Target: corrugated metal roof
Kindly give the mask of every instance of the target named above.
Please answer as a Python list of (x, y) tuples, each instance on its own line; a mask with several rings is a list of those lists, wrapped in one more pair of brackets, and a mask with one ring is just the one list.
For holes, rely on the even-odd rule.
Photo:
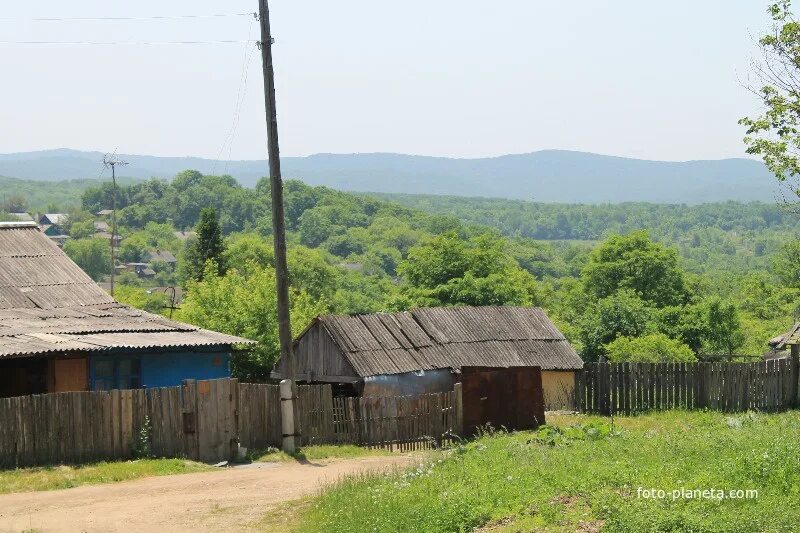
[(117, 348), (155, 348), (245, 344), (255, 344), (246, 339), (206, 330), (123, 305), (114, 300), (92, 280), (34, 225), (16, 224), (0, 224), (0, 357), (21, 356), (58, 352), (107, 350)]
[(545, 370), (569, 370), (582, 368), (583, 362), (562, 334), (540, 308), (493, 306), (489, 307), (450, 307), (418, 309), (402, 313), (358, 315), (326, 315), (318, 318), (345, 355), (358, 375), (362, 377), (444, 368), (458, 369), (463, 366), (539, 366)]

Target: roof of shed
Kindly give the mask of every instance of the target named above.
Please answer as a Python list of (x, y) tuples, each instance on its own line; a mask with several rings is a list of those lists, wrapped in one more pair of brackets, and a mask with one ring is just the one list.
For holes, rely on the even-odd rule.
[(195, 326), (184, 324), (118, 303), (92, 280), (53, 242), (32, 223), (0, 223), (0, 357), (33, 355), (55, 352), (107, 350), (117, 348), (145, 348), (251, 344), (250, 340), (201, 329)]
[(777, 350), (782, 350), (791, 345), (800, 344), (800, 322), (797, 322), (790, 330), (783, 334), (773, 338), (768, 341), (768, 345)]
[(489, 307), (456, 307), (417, 309), (409, 312), (344, 316), (340, 315), (325, 315), (318, 319), (344, 353), (358, 375), (363, 377), (384, 374), (393, 374), (440, 368), (459, 368), (463, 366), (538, 366), (545, 370), (572, 370), (582, 368), (583, 362), (563, 335), (540, 308), (493, 306)]

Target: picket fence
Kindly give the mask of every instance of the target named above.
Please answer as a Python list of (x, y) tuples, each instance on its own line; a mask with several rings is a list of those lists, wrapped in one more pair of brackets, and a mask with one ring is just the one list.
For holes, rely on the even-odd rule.
[[(187, 380), (179, 387), (127, 390), (57, 393), (0, 399), (0, 468), (47, 464), (76, 463), (131, 458), (140, 452), (160, 457), (182, 457), (209, 462), (235, 458), (240, 446), (255, 449), (280, 446), (282, 438), (279, 386), (266, 384), (241, 384), (235, 379), (196, 381)], [(301, 444), (344, 443), (404, 450), (429, 447), (449, 442), (459, 430), (455, 392), (398, 398), (334, 398), (330, 385), (298, 386), (298, 408)]]
[(798, 375), (796, 363), (790, 358), (749, 363), (589, 363), (576, 375), (575, 400), (576, 410), (587, 413), (614, 414), (631, 414), (650, 410), (685, 409), (709, 409), (731, 412), (754, 410), (770, 412), (785, 410), (796, 404)]

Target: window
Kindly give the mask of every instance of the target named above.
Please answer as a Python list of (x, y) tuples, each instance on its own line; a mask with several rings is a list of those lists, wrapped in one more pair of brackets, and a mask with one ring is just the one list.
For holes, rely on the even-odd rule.
[(105, 359), (95, 359), (94, 372), (94, 390), (110, 390), (115, 388), (114, 367), (113, 361)]
[(93, 390), (132, 389), (141, 387), (141, 366), (139, 358), (99, 357), (94, 359)]

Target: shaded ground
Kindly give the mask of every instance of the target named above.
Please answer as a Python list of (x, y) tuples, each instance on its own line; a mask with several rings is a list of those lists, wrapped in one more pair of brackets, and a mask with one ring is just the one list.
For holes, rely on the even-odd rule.
[(368, 471), (385, 470), (406, 464), (412, 459), (408, 456), (396, 455), (300, 463), (259, 463), (211, 472), (147, 478), (110, 485), (96, 485), (56, 491), (0, 495), (0, 531), (36, 530), (41, 531), (183, 531), (222, 530), (232, 531), (252, 529), (257, 521), (275, 505), (315, 493), (321, 487), (343, 476)]

